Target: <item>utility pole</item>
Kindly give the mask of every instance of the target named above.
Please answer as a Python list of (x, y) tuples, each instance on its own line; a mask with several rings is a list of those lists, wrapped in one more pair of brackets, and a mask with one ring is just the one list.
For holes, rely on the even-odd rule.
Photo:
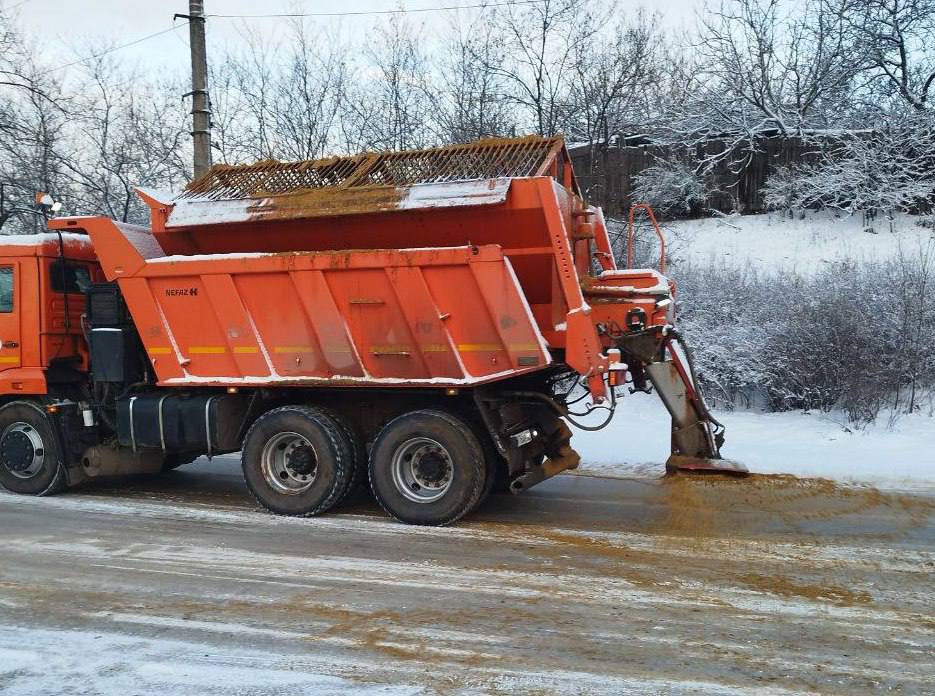
[(192, 79), (192, 91), (186, 95), (192, 97), (193, 146), (194, 154), (193, 162), (194, 178), (198, 178), (211, 168), (211, 120), (210, 101), (207, 88), (207, 69), (204, 4), (203, 0), (189, 0), (189, 15), (176, 14), (175, 18), (181, 17), (189, 20)]

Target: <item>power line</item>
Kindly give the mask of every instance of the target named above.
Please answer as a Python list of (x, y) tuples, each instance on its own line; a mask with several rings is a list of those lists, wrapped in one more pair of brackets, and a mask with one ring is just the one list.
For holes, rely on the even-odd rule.
[(485, 8), (522, 5), (539, 4), (544, 0), (510, 0), (505, 2), (482, 3), (467, 5), (458, 5), (438, 7), (363, 11), (326, 12), (253, 14), (207, 14), (208, 18), (233, 18), (246, 19), (279, 18), (330, 17), (405, 14)]
[[(483, 3), (425, 8), (361, 11), (331, 12), (252, 14), (210, 14), (205, 16), (210, 18), (229, 19), (293, 18), (312, 17), (370, 16), (375, 15), (405, 14), (444, 11), (538, 4), (544, 0), (510, 0), (503, 2)], [(43, 75), (63, 70), (141, 43), (176, 30), (189, 24), (185, 22), (138, 38), (134, 40), (47, 70), (42, 72)], [(28, 0), (23, 0), (12, 8), (24, 4)]]
[(43, 75), (59, 71), (71, 67), (102, 57), (109, 54), (141, 43), (176, 30), (189, 24), (189, 22), (185, 22), (171, 27), (139, 38), (121, 45), (115, 46), (100, 52), (42, 72)]

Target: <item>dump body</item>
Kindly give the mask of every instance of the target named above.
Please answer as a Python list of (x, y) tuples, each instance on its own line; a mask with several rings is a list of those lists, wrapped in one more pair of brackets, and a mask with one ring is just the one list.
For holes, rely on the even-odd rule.
[(236, 254), (184, 257), (154, 255), (149, 231), (100, 218), (82, 221), (97, 246), (108, 275), (116, 277), (161, 385), (383, 385), (455, 385), (479, 383), (544, 368), (552, 359), (509, 264), (498, 247), (454, 247), (438, 249)]
[[(669, 312), (654, 305), (671, 291), (667, 280), (653, 270), (617, 270), (599, 209), (587, 206), (579, 196), (560, 140), (528, 139), (505, 162), (487, 153), (483, 171), (498, 174), (520, 171), (534, 176), (449, 181), (462, 170), (448, 166), (427, 173), (423, 159), (418, 170), (426, 183), (384, 184), (388, 170), (411, 172), (413, 161), (373, 162), (361, 157), (327, 161), (299, 170), (286, 164), (220, 169), (173, 201), (144, 191), (153, 213), (151, 230), (129, 227), (101, 218), (73, 222), (90, 232), (107, 277), (119, 282), (162, 384), (307, 383), (327, 379), (331, 384), (462, 385), (505, 379), (563, 362), (588, 379), (597, 398), (603, 397), (612, 341), (599, 335), (596, 317), (621, 324), (629, 308), (644, 308), (648, 325), (665, 325)], [(297, 177), (308, 185), (339, 169), (347, 175), (313, 189), (295, 189)], [(592, 277), (592, 264), (604, 270)]]

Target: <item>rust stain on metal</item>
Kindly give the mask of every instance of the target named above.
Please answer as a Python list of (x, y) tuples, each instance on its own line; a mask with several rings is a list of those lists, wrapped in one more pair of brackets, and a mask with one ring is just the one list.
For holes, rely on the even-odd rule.
[(310, 188), (287, 193), (277, 194), (266, 192), (259, 193), (254, 197), (255, 201), (248, 209), (251, 221), (259, 221), (277, 219), (295, 219), (319, 216), (358, 214), (391, 211), (399, 208), (401, 201), (406, 197), (406, 190), (387, 186), (373, 186), (364, 188)]

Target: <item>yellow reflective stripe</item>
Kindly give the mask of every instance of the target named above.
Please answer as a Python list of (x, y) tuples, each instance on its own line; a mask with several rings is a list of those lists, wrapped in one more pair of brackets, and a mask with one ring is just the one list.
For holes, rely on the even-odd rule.
[(495, 351), (500, 351), (504, 350), (503, 346), (499, 344), (465, 343), (466, 344), (458, 344), (457, 347), (460, 352), (472, 352)]
[(399, 344), (395, 344), (393, 345), (376, 345), (370, 346), (370, 351), (373, 353), (407, 353), (412, 351), (412, 346)]
[(310, 346), (300, 346), (302, 345), (290, 346), (274, 346), (274, 353), (308, 353), (315, 352), (314, 348)]
[(254, 346), (234, 346), (232, 351), (236, 354), (255, 354), (259, 352), (258, 347)]
[(422, 351), (427, 353), (436, 352), (446, 352), (450, 349), (447, 345), (441, 344), (429, 344), (422, 347)]
[[(476, 344), (458, 344), (457, 347), (460, 352), (468, 352), (501, 351), (505, 350), (504, 346), (500, 344), (487, 344), (480, 343)], [(540, 346), (535, 343), (521, 343), (519, 344), (511, 344), (507, 347), (510, 352), (518, 352), (525, 351), (540, 350)]]
[(188, 351), (192, 354), (222, 354), (226, 352), (226, 348), (222, 346), (189, 346)]
[(148, 352), (153, 355), (167, 355), (171, 353), (171, 349), (168, 347), (148, 347)]
[(19, 363), (21, 359), (17, 356), (0, 356), (0, 363), (5, 364)]

